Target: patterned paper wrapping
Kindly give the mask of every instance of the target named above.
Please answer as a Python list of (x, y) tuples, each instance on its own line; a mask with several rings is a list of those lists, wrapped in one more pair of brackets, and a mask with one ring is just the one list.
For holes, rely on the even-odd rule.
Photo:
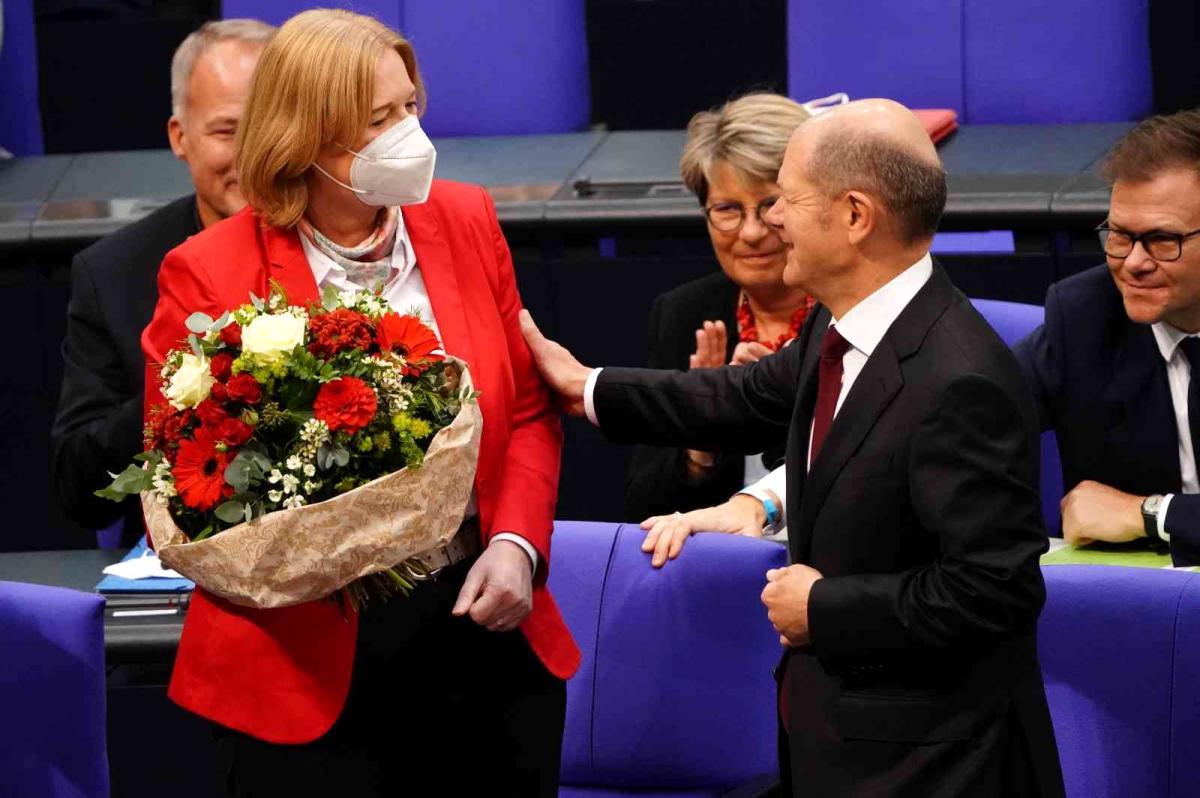
[[(386, 569), (450, 541), (459, 529), (473, 485), (483, 420), (476, 402), (465, 403), (453, 422), (434, 436), (421, 468), (399, 470), (335, 498), (296, 509), (277, 511), (194, 543), (174, 523), (167, 509), (146, 492), (141, 495), (148, 528), (161, 561), (211, 592), (239, 605), (261, 608), (285, 607), (325, 597), (359, 578)], [(465, 364), (449, 357), (448, 362), (461, 368), (461, 386), (471, 387)]]

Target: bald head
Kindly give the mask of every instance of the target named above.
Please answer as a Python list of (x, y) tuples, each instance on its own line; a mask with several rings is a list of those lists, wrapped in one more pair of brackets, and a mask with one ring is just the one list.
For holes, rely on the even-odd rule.
[(819, 115), (798, 128), (789, 144), (789, 167), (803, 169), (805, 178), (832, 199), (853, 191), (863, 192), (877, 199), (893, 222), (896, 234), (908, 244), (932, 236), (936, 228), (946, 201), (945, 175), (935, 148), (923, 126), (914, 114), (901, 104), (885, 99), (867, 99), (844, 104)]

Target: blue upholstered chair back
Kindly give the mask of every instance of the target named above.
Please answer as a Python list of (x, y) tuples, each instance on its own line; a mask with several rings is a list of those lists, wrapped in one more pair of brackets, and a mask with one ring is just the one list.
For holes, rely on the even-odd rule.
[(72, 590), (0, 581), (0, 733), (0, 795), (45, 798), (107, 798), (109, 790), (106, 736), (105, 664), (102, 597)]
[(759, 601), (765, 570), (785, 564), (785, 548), (770, 542), (716, 534), (695, 535), (677, 561), (657, 571), (639, 548), (645, 534), (634, 525), (557, 522), (549, 584), (584, 655), (583, 668), (568, 684), (568, 710), (562, 762), (562, 796), (641, 795), (708, 796), (776, 770), (773, 669), (782, 651)]
[(914, 0), (910, 2), (788, 0), (788, 93), (802, 100), (844, 90), (853, 97), (889, 96), (913, 107), (941, 107), (955, 109), (965, 123), (1071, 123), (1134, 120), (1152, 112), (1148, 4), (1145, 0), (1012, 0)]
[(39, 155), (44, 151), (39, 106), (36, 45), (34, 25), (34, 3), (30, 0), (3, 0), (0, 4), (2, 11), (2, 39), (0, 43), (0, 146), (17, 156)]
[(1200, 696), (1196, 676), (1200, 656), (1200, 581), (1195, 574), (1108, 566), (1051, 566), (1044, 568), (1048, 598), (1038, 626), (1041, 663), (1069, 798), (1124, 798), (1128, 796), (1200, 796), (1200, 781), (1193, 752), (1200, 732)]
[[(1004, 342), (1011, 347), (1043, 323), (1044, 311), (1042, 306), (996, 300), (972, 299), (973, 305), (993, 327)], [(1063, 495), (1062, 473), (1056, 437), (1053, 431), (1048, 431), (1041, 434), (1040, 489), (1043, 515), (1049, 534), (1053, 536), (1061, 536), (1061, 517), (1060, 502)]]
[[(480, 136), (563, 133), (584, 129), (590, 121), (590, 90), (583, 0), (524, 0), (519, 4), (468, 0), (339, 0), (318, 5), (344, 8), (372, 15), (401, 32), (414, 46), (430, 102), (421, 126), (432, 136)], [(224, 0), (224, 17), (254, 17), (278, 24), (298, 12), (315, 6), (306, 0)]]

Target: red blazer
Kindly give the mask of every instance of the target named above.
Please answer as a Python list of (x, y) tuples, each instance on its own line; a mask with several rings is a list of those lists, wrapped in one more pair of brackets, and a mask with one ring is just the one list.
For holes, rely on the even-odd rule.
[[(402, 210), (446, 351), (468, 362), (484, 421), (475, 485), (484, 545), (497, 532), (515, 532), (533, 544), (539, 554), (531, 614), (520, 627), (534, 651), (552, 674), (567, 679), (577, 668), (581, 657), (546, 586), (562, 439), (559, 420), (518, 328), (520, 304), (510, 254), (488, 194), (480, 187), (435, 180), (428, 202)], [(197, 588), (186, 619), (169, 690), (170, 697), (181, 706), (225, 726), (271, 742), (297, 744), (323, 736), (341, 712), (350, 683), (358, 618), (323, 600), (283, 609), (244, 609)], [(185, 318), (197, 310), (214, 316), (249, 301), (250, 291), (265, 298), (270, 278), (280, 281), (293, 305), (318, 300), (318, 290), (296, 231), (265, 226), (249, 208), (195, 236), (168, 253), (157, 276), (160, 296), (154, 315), (141, 340), (147, 363), (146, 409), (163, 402), (158, 371), (166, 352), (186, 337)]]

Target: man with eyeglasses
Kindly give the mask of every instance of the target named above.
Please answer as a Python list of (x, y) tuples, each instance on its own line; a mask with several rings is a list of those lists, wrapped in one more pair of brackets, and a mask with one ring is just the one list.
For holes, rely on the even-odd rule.
[(1097, 229), (1108, 262), (1055, 284), (1047, 294), (1045, 323), (1017, 346), (1016, 355), (1033, 389), (1043, 428), (1056, 430), (1067, 492), (1062, 503), (1063, 537), (1073, 543), (1149, 540), (1156, 548), (1169, 548), (1176, 564), (1200, 563), (1200, 488), (1196, 458), (1200, 445), (1200, 376), (1193, 380), (1200, 354), (1200, 110), (1146, 119), (1118, 142), (1105, 161), (1104, 172), (1113, 188), (1108, 219)]

